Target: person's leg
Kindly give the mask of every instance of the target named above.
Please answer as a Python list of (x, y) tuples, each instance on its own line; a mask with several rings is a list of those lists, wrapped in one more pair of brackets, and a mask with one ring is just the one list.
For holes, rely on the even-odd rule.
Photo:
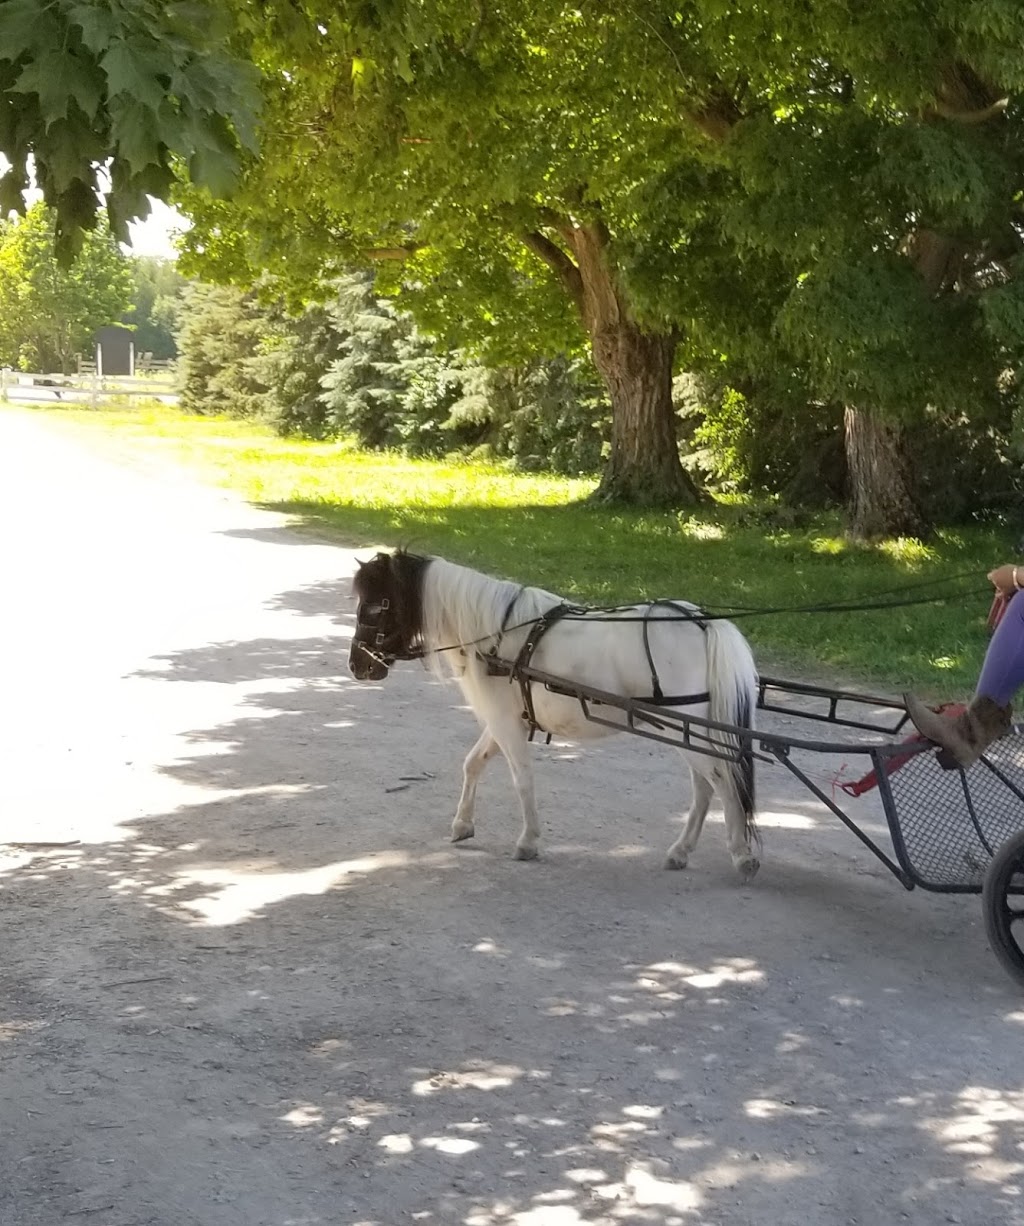
[[(952, 719), (934, 712), (912, 694), (904, 694), (904, 703), (913, 722), (921, 733), (941, 746), (953, 760), (963, 766), (971, 765), (993, 741), (1006, 734), (1011, 726), (1011, 700), (1024, 681), (1024, 598), (1017, 593), (1011, 600), (989, 644), (978, 680), (974, 698), (966, 711)], [(940, 764), (953, 765), (944, 761), (940, 753)]]
[(999, 706), (1007, 706), (1024, 682), (1024, 598), (1018, 592), (1011, 599), (1002, 619), (991, 638), (977, 683), (976, 694), (990, 698)]

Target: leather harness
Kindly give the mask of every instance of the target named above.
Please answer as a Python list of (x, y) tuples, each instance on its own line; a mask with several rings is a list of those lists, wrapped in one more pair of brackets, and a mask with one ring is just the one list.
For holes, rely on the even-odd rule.
[[(522, 718), (528, 724), (530, 741), (538, 731), (546, 734), (548, 744), (553, 737), (537, 721), (533, 699), (533, 684), (529, 671), (534, 653), (543, 636), (558, 622), (567, 616), (582, 618), (589, 614), (602, 611), (563, 602), (552, 607), (531, 623), (528, 633), (514, 660), (503, 659), (498, 653), (515, 604), (523, 589), (521, 587), (508, 602), (497, 639), (487, 653), (476, 653), (485, 664), (488, 676), (508, 676), (510, 683), (519, 683), (523, 702)], [(652, 695), (636, 700), (651, 705), (674, 706), (694, 705), (710, 701), (709, 691), (685, 695), (664, 695), (649, 643), (649, 626), (652, 610), (659, 607), (672, 608), (682, 619), (694, 622), (706, 633), (707, 623), (693, 611), (679, 603), (667, 600), (649, 602), (642, 622), (644, 647), (651, 675)], [(545, 688), (550, 692), (576, 697), (576, 691), (545, 682)]]

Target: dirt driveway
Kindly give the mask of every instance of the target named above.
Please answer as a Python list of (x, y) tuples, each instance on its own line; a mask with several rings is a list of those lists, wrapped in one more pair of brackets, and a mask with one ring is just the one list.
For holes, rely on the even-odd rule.
[(579, 756), (571, 746), (537, 750), (545, 846), (539, 863), (514, 863), (514, 798), (503, 765), (484, 777), (474, 845), (447, 844), (462, 757), (476, 733), (456, 694), (407, 664), (383, 687), (355, 684), (346, 673), (352, 553), (292, 533), (283, 520), (151, 463), (128, 463), (70, 424), (12, 409), (0, 414), (0, 497), (4, 526), (4, 786), (0, 820), (0, 1223), (4, 1226), (393, 1226), (535, 1226), (1024, 1223), (1024, 1000), (986, 949), (978, 900), (906, 893), (778, 767), (761, 771), (763, 869), (750, 888), (735, 884), (716, 819), (685, 874), (660, 869), (688, 792), (674, 753), (623, 738)]

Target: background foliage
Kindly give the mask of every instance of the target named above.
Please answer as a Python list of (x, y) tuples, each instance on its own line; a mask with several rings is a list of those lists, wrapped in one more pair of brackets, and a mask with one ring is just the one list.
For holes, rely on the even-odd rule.
[(54, 253), (52, 212), (39, 202), (21, 220), (0, 223), (0, 364), (48, 372), (67, 372), (74, 368), (74, 354), (87, 349), (94, 330), (117, 320), (132, 302), (132, 267), (104, 224), (85, 235), (79, 259), (67, 268), (61, 264)]

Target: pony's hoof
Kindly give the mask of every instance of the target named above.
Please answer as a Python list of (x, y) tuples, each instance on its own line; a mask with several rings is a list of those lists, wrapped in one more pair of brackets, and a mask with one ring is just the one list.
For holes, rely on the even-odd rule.
[(685, 853), (675, 853), (667, 856), (663, 867), (668, 870), (683, 870), (687, 868), (688, 864), (688, 855)]
[(749, 883), (756, 875), (760, 867), (760, 860), (755, 856), (751, 855), (740, 859), (736, 863), (736, 867), (742, 883)]
[(538, 858), (538, 849), (535, 847), (517, 845), (515, 849), (514, 856), (514, 860), (525, 861), (533, 860)]
[(471, 823), (463, 825), (453, 826), (451, 834), (451, 841), (455, 843), (475, 837), (475, 826)]

